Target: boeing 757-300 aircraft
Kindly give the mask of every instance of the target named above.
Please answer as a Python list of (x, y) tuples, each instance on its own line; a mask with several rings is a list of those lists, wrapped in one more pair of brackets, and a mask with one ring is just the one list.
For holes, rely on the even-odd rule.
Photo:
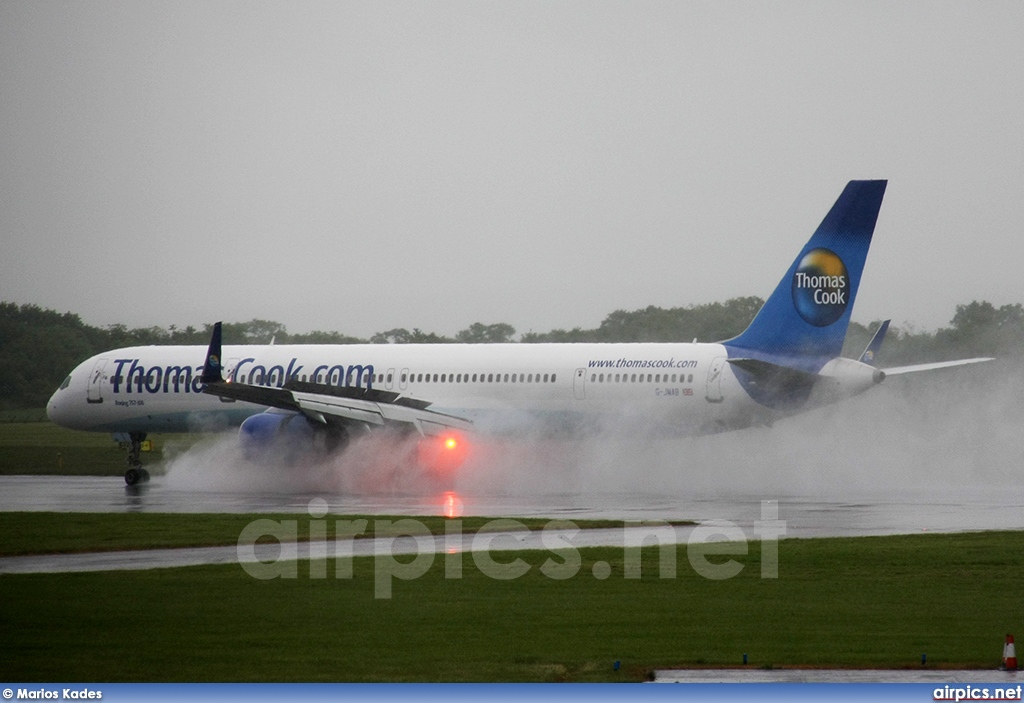
[(48, 415), (53, 422), (72, 429), (108, 432), (130, 442), (128, 485), (149, 478), (139, 462), (139, 449), (148, 432), (185, 432), (212, 425), (239, 425), (243, 447), (258, 452), (282, 443), (327, 449), (343, 447), (353, 434), (386, 428), (426, 438), (454, 451), (463, 438), (479, 433), (506, 435), (528, 426), (553, 433), (583, 433), (599, 429), (672, 436), (712, 433), (760, 424), (857, 395), (892, 375), (985, 361), (979, 358), (886, 369), (876, 368), (873, 361), (888, 325), (884, 322), (859, 360), (840, 355), (886, 184), (884, 180), (850, 182), (746, 330), (737, 337), (718, 343), (346, 345), (222, 346), (220, 324), (215, 325), (210, 346), (153, 346), (118, 349), (87, 359), (70, 374), (48, 402)]

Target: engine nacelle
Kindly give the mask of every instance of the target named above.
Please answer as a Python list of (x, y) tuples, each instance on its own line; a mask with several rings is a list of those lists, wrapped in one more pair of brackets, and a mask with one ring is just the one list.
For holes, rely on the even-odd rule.
[(336, 442), (332, 442), (328, 428), (314, 423), (300, 413), (275, 410), (268, 411), (251, 416), (242, 423), (239, 430), (240, 443), (247, 460), (291, 460), (304, 453), (331, 449)]

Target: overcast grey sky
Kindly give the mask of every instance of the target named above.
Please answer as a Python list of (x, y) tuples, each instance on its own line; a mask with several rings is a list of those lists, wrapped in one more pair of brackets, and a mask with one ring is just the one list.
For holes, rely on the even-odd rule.
[(614, 309), (683, 306), (749, 295), (767, 296), (849, 179), (889, 178), (890, 182), (853, 317), (862, 322), (888, 317), (929, 329), (947, 324), (957, 303), (984, 298), (998, 305), (1024, 300), (1024, 2), (1007, 2), (359, 2), (5, 2), (0, 3), (0, 299), (79, 313), (89, 324), (183, 325), (258, 317), (284, 322), (291, 331), (334, 330), (361, 336), (400, 326), (451, 334), (475, 322), (511, 322), (521, 332), (596, 325)]

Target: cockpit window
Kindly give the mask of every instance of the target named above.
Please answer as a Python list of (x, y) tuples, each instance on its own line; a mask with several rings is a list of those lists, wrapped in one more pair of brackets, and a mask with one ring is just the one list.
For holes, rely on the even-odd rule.
[(66, 388), (70, 385), (71, 380), (71, 376), (69, 374), (63, 381), (60, 386), (58, 390), (62, 390)]

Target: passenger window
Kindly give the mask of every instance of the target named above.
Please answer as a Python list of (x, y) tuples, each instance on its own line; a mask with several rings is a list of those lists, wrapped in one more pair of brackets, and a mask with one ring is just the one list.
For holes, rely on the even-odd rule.
[(493, 374), (488, 374), (488, 383), (493, 382)]
[(671, 378), (671, 382), (674, 383), (676, 382), (677, 375), (676, 374), (672, 374)]
[(691, 373), (688, 378), (688, 380), (691, 384), (693, 381), (693, 376)]
[(407, 378), (406, 374), (402, 373), (400, 377), (400, 383), (404, 384), (407, 382)]
[(556, 380), (556, 374), (552, 374), (551, 377), (551, 381), (553, 384)]
[(545, 383), (549, 382), (549, 374), (544, 374), (543, 382)]
[(636, 374), (632, 374), (631, 378), (631, 382), (636, 382), (637, 378), (637, 376)]

